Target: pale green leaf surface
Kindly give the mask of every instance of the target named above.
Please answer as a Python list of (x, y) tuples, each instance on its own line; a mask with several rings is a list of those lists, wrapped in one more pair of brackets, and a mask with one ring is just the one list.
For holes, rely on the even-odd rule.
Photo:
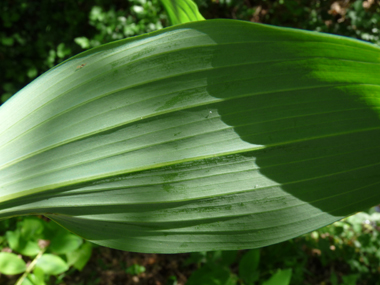
[(32, 279), (31, 276), (31, 274), (29, 274), (27, 278), (25, 278), (21, 284), (22, 285), (36, 285), (34, 284), (33, 283), (33, 282), (29, 280), (29, 278)]
[(227, 285), (236, 284), (233, 277), (230, 272), (227, 268), (219, 265), (211, 264), (210, 265), (201, 267), (201, 268), (193, 272), (189, 278), (186, 284), (191, 285), (203, 284), (216, 285)]
[(66, 231), (66, 232), (56, 235), (51, 241), (49, 248), (51, 251), (57, 254), (65, 254), (76, 250), (82, 245), (83, 239), (75, 235), (71, 234)]
[(292, 273), (292, 269), (287, 269), (285, 270), (280, 270), (275, 273), (271, 278), (263, 283), (261, 284), (264, 285), (289, 285), (291, 280)]
[(50, 254), (44, 254), (37, 260), (36, 267), (37, 269), (37, 267), (43, 270), (43, 272), (47, 275), (55, 275), (60, 274), (68, 270), (69, 268), (66, 262), (60, 257), (56, 255)]
[(19, 228), (14, 231), (7, 231), (6, 233), (6, 237), (8, 241), (10, 248), (18, 253), (21, 253), (22, 255), (29, 256), (33, 256), (37, 255), (40, 250), (39, 246), (38, 245), (38, 241), (35, 239), (29, 239), (23, 236), (20, 228)]
[(26, 269), (26, 265), (24, 261), (15, 254), (13, 253), (4, 252), (0, 252), (0, 273), (6, 274), (9, 275), (15, 275), (24, 272)]
[(34, 283), (36, 283), (36, 285), (45, 285), (44, 278), (45, 280), (45, 273), (41, 268), (37, 267), (36, 266), (33, 270), (33, 275)]
[(367, 43), (341, 37), (230, 20), (215, 20), (185, 24), (131, 39), (123, 40), (84, 52), (44, 74), (0, 107), (0, 218), (23, 214), (44, 214), (75, 233), (97, 244), (131, 251), (168, 253), (225, 249), (229, 250), (260, 247), (288, 239), (333, 222), (379, 202), (380, 140), (379, 100), (380, 94), (380, 48)]
[(181, 24), (189, 22), (206, 20), (200, 13), (196, 4), (191, 0), (161, 0), (161, 1), (165, 8), (168, 14), (170, 21), (174, 25)]
[(67, 253), (66, 256), (68, 266), (72, 266), (72, 265), (77, 269), (81, 271), (90, 259), (92, 251), (92, 246), (89, 242), (85, 242), (79, 249)]
[(239, 263), (239, 277), (243, 279), (244, 280), (246, 284), (253, 284), (257, 280), (259, 276), (259, 272), (257, 270), (260, 260), (260, 250), (258, 249), (253, 249), (244, 254), (244, 255)]
[(33, 274), (29, 273), (25, 279), (23, 280), (22, 285), (46, 285), (46, 283), (44, 281), (44, 276), (45, 276), (44, 272), (41, 268), (37, 267), (35, 269), (34, 267)]

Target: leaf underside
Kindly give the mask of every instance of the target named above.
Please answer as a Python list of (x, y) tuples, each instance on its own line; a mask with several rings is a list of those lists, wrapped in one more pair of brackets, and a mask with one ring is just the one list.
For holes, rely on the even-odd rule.
[(142, 36), (115, 42), (80, 54), (44, 74), (0, 107), (0, 217), (31, 214), (43, 214), (75, 233), (97, 244), (129, 251), (171, 253), (222, 249), (226, 250), (256, 248), (283, 241), (331, 223), (355, 212), (379, 203), (380, 141), (379, 99), (380, 95), (380, 49), (374, 45), (341, 37), (230, 20), (213, 20), (180, 25)]

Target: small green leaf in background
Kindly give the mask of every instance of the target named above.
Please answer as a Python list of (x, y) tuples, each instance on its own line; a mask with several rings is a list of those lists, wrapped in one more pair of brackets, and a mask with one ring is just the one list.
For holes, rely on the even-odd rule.
[(338, 278), (335, 272), (332, 272), (330, 277), (330, 281), (332, 285), (336, 285), (340, 284), (338, 282)]
[(169, 17), (172, 24), (173, 25), (181, 24), (194, 21), (200, 21), (205, 20), (203, 16), (200, 13), (197, 6), (193, 1), (189, 0), (161, 0), (167, 12)]
[(83, 49), (88, 49), (90, 46), (90, 42), (88, 38), (84, 37), (78, 37), (74, 39), (75, 43), (76, 43)]
[(14, 231), (7, 231), (6, 233), (6, 237), (8, 241), (10, 248), (15, 251), (23, 255), (28, 256), (33, 256), (37, 255), (40, 250), (39, 246), (38, 245), (38, 241), (34, 239), (33, 240), (29, 240), (22, 235), (19, 228)]
[(34, 285), (36, 284), (32, 284), (34, 283), (27, 278), (25, 278), (21, 284), (22, 285)]
[(33, 269), (33, 274), (28, 274), (27, 278), (25, 278), (22, 284), (23, 285), (46, 285), (46, 283), (44, 281), (45, 274), (43, 270), (41, 268), (37, 267)]
[(44, 221), (36, 217), (28, 217), (17, 223), (17, 229), (13, 231), (7, 231), (6, 235), (9, 245), (11, 249), (26, 256), (36, 256), (41, 249), (38, 244), (38, 240), (43, 238), (44, 225)]
[(176, 285), (178, 284), (177, 279), (178, 278), (174, 275), (173, 275), (169, 277), (166, 283), (166, 285)]
[(5, 46), (12, 46), (14, 42), (14, 39), (10, 37), (3, 37), (1, 40), (2, 44)]
[(19, 246), (20, 232), (16, 230), (17, 231), (7, 231), (5, 235), (6, 238), (11, 249), (17, 251), (17, 249)]
[(356, 285), (359, 277), (359, 274), (349, 274), (351, 275), (343, 276), (342, 275), (343, 283), (345, 285)]
[(222, 257), (221, 263), (224, 265), (229, 266), (233, 263), (235, 262), (237, 255), (238, 251), (222, 251), (221, 257)]
[(24, 261), (15, 254), (13, 253), (4, 252), (0, 252), (0, 272), (4, 274), (11, 275), (13, 275), (21, 273), (25, 271), (26, 269), (26, 265)]
[(191, 253), (189, 258), (187, 259), (186, 260), (184, 264), (186, 266), (192, 264), (200, 264), (202, 262), (206, 262), (206, 260), (207, 252), (203, 251), (205, 252), (193, 252)]
[(33, 271), (33, 273), (35, 281), (34, 283), (39, 285), (39, 283), (44, 284), (44, 281), (45, 273), (41, 268), (37, 267), (35, 267)]
[(187, 285), (197, 285), (201, 284), (214, 285), (229, 285), (236, 284), (236, 278), (231, 274), (230, 270), (224, 267), (212, 264), (207, 264), (194, 272), (193, 273), (188, 280)]
[(43, 220), (36, 217), (29, 217), (22, 220), (24, 221), (19, 222), (19, 228), (21, 229), (21, 233), (24, 238), (27, 239), (33, 238), (37, 236), (41, 235), (44, 229), (44, 222)]
[(35, 68), (37, 67), (32, 66), (34, 67), (30, 67), (27, 72), (27, 76), (30, 78), (33, 78), (37, 76), (38, 72), (39, 71)]
[(138, 275), (146, 271), (145, 267), (137, 264), (133, 264), (133, 265), (129, 267), (126, 269), (126, 273), (133, 275)]
[(75, 251), (76, 250), (80, 247), (83, 241), (83, 239), (66, 231), (61, 234), (56, 235), (51, 241), (49, 249), (53, 252), (59, 254), (64, 254)]
[(292, 269), (287, 269), (285, 270), (280, 270), (275, 273), (269, 280), (265, 281), (262, 285), (286, 285), (290, 284), (290, 282), (292, 274)]
[(71, 54), (71, 49), (66, 47), (64, 43), (60, 43), (57, 47), (57, 56), (60, 58), (64, 58), (66, 56)]
[(251, 284), (257, 280), (259, 276), (259, 272), (257, 270), (260, 260), (260, 251), (259, 249), (255, 249), (247, 252), (242, 258), (239, 264), (239, 275), (246, 283)]
[(220, 250), (216, 251), (207, 252), (206, 257), (206, 263), (213, 264), (215, 264), (219, 262), (222, 258), (222, 251)]
[(67, 264), (63, 259), (58, 256), (51, 254), (43, 254), (38, 260), (36, 266), (43, 270), (45, 274), (50, 275), (56, 275), (65, 272), (69, 268)]
[(66, 253), (66, 255), (68, 266), (72, 266), (80, 271), (82, 270), (87, 263), (91, 256), (92, 250), (92, 244), (88, 242), (85, 242), (81, 247), (74, 251)]

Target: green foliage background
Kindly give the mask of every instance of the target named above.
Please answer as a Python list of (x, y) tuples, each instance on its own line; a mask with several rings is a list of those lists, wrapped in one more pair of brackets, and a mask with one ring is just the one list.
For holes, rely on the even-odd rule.
[[(0, 4), (0, 92), (1, 104), (36, 77), (55, 65), (72, 56), (86, 49), (112, 41), (160, 29), (169, 25), (169, 21), (159, 0), (118, 0), (110, 1), (100, 0), (90, 1), (78, 0), (74, 1), (54, 0), (35, 1), (17, 0), (2, 0)], [(380, 45), (380, 5), (378, 0), (335, 1), (328, 0), (196, 0), (202, 14), (206, 19), (219, 18), (231, 18), (330, 33), (343, 35), (369, 41)]]
[(3, 102), (16, 92), (45, 71), (66, 59), (86, 49), (127, 37), (141, 34), (163, 28), (169, 24), (163, 8), (158, 0), (105, 1), (103, 0), (89, 1), (80, 0), (74, 1), (56, 0), (42, 1), (6, 0), (0, 2), (0, 87), (1, 101)]

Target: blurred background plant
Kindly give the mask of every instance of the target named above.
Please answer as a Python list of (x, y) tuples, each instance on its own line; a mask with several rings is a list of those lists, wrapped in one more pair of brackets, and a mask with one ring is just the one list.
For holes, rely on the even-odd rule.
[(53, 281), (57, 284), (63, 279), (68, 270), (82, 270), (90, 258), (92, 250), (92, 244), (69, 232), (55, 223), (48, 220), (42, 217), (20, 217), (1, 221), (0, 226), (0, 274), (0, 284), (6, 284), (29, 285), (35, 285), (54, 284)]
[(107, 1), (103, 0), (87, 1), (82, 0), (74, 1), (57, 0), (39, 1), (15, 0), (1, 0), (0, 5), (0, 93), (2, 103), (39, 75), (64, 60), (86, 49), (116, 40), (156, 30), (168, 25), (168, 20), (159, 0), (153, 0)]
[(267, 285), (308, 284), (330, 284), (334, 285), (341, 284), (347, 285), (366, 284), (377, 284), (380, 277), (380, 253), (378, 249), (380, 245), (379, 233), (380, 215), (372, 209), (367, 213), (360, 213), (311, 233), (292, 240), (268, 247), (248, 251), (208, 252), (192, 253), (183, 265), (196, 264), (198, 269), (191, 274), (187, 284), (263, 284)]
[[(13, 284), (21, 279), (23, 285), (36, 284), (149, 284), (174, 285), (184, 284), (188, 279), (188, 284), (338, 284), (377, 284), (380, 276), (379, 225), (380, 215), (372, 210), (367, 213), (361, 213), (309, 234), (283, 243), (258, 250), (226, 252), (205, 252), (177, 255), (137, 254), (96, 247), (41, 217), (21, 217), (0, 222), (0, 284)], [(53, 66), (86, 49), (112, 41), (157, 30), (169, 25), (168, 19), (159, 0), (105, 0), (83, 1), (46, 0), (40, 1), (14, 0), (1, 0), (0, 5), (0, 96), (2, 103), (35, 78)], [(195, 0), (206, 19), (221, 18), (231, 18), (343, 35), (380, 44), (380, 1), (376, 0), (273, 0)], [(286, 283), (274, 283), (279, 276)]]
[(339, 1), (327, 0), (278, 0), (274, 1), (264, 0), (259, 1), (251, 0), (195, 0), (200, 8), (201, 13), (206, 19), (217, 18), (228, 18), (245, 20), (286, 27), (290, 27), (342, 35), (372, 42), (380, 45), (379, 31), (380, 27), (380, 5), (378, 0), (343, 0)]
[(197, 252), (189, 254), (166, 255), (130, 253), (96, 246), (74, 235), (43, 217), (20, 217), (0, 222), (0, 284), (42, 285), (47, 284), (146, 284), (178, 285), (182, 284), (233, 285), (237, 284), (242, 285), (262, 284), (268, 285), (309, 284), (355, 285), (360, 284), (377, 284), (380, 277), (380, 239), (379, 235), (380, 225), (380, 214), (371, 209), (366, 213), (360, 213), (308, 234), (279, 244), (259, 249), (238, 251)]

